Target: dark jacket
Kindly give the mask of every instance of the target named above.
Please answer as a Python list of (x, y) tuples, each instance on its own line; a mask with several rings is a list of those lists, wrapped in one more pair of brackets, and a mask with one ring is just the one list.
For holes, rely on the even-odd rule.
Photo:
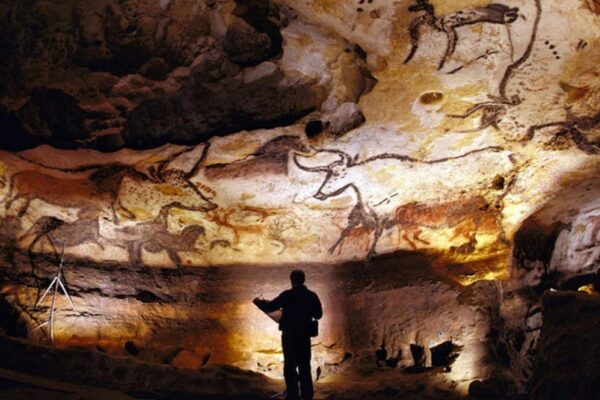
[(323, 316), (322, 306), (317, 294), (309, 290), (306, 286), (302, 285), (285, 291), (271, 301), (263, 300), (257, 303), (258, 307), (265, 312), (269, 313), (281, 309), (282, 315), (278, 328), (284, 332), (288, 332), (300, 334), (308, 334), (310, 322), (314, 319), (319, 319)]

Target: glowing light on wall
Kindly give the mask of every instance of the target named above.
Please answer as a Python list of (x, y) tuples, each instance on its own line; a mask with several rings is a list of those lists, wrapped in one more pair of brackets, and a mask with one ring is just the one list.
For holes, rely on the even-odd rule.
[(507, 275), (507, 271), (487, 271), (489, 272), (481, 271), (483, 272), (478, 272), (471, 275), (465, 276), (459, 276), (457, 279), (460, 284), (464, 286), (470, 285), (478, 281), (485, 280), (489, 281), (506, 279)]
[(583, 293), (593, 294), (594, 292), (594, 284), (588, 284), (583, 286), (582, 286), (577, 289), (578, 292), (585, 292)]

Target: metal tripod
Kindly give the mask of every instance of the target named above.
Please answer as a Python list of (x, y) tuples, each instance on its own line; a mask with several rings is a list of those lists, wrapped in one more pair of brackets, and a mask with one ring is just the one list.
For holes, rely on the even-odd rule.
[(58, 271), (56, 275), (40, 299), (35, 303), (35, 308), (37, 308), (45, 298), (49, 292), (53, 289), (52, 299), (49, 317), (48, 321), (45, 322), (35, 328), (36, 330), (48, 325), (50, 333), (50, 339), (52, 343), (54, 340), (54, 314), (57, 294), (59, 289), (59, 287), (67, 298), (73, 310), (75, 309), (71, 298), (62, 281), (62, 272), (64, 260), (64, 252), (65, 246), (64, 241), (62, 245), (61, 257)]

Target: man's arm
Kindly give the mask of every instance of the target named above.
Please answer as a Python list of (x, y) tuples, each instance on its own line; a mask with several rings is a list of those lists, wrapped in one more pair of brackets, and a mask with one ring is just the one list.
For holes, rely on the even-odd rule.
[(323, 315), (322, 305), (318, 296), (315, 292), (313, 298), (313, 302), (312, 317), (315, 319), (320, 319)]
[(283, 293), (278, 296), (272, 300), (268, 300), (256, 298), (252, 301), (256, 306), (264, 312), (269, 313), (281, 309), (283, 304), (282, 299)]

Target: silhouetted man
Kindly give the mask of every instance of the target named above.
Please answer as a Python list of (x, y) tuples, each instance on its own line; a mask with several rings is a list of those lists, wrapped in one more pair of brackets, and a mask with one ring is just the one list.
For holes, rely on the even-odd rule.
[(281, 309), (282, 313), (278, 328), (282, 331), (282, 344), (284, 356), (284, 374), (288, 400), (299, 400), (298, 385), (298, 377), (300, 382), (302, 400), (313, 400), (313, 387), (310, 364), (311, 356), (311, 334), (316, 336), (316, 332), (310, 332), (314, 330), (313, 319), (320, 319), (322, 315), (322, 307), (318, 296), (304, 285), (305, 275), (302, 270), (293, 270), (290, 276), (292, 288), (283, 292), (271, 301), (256, 298), (252, 301), (263, 311), (268, 313)]

